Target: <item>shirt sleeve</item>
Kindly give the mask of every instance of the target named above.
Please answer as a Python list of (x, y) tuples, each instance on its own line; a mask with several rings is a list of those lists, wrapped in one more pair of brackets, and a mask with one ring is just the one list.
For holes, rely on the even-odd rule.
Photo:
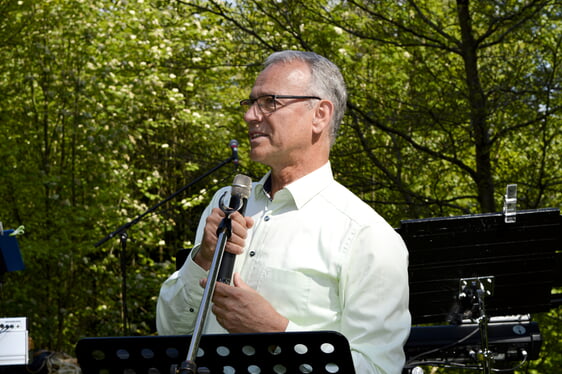
[(198, 311), (203, 295), (204, 289), (199, 286), (199, 279), (207, 277), (207, 272), (195, 263), (192, 256), (195, 255), (198, 248), (194, 248), (181, 268), (170, 276), (162, 285), (160, 291), (157, 304), (156, 317), (156, 324), (158, 335), (165, 335), (190, 334), (193, 332)]
[(181, 268), (170, 276), (161, 286), (156, 309), (156, 324), (158, 335), (165, 335), (191, 334), (194, 330), (198, 312), (203, 296), (204, 290), (199, 284), (199, 280), (208, 276), (208, 271), (206, 271), (194, 262), (193, 258), (197, 254), (202, 238), (207, 216), (209, 216), (213, 207), (218, 205), (218, 201), (224, 190), (224, 188), (218, 191), (204, 211), (200, 219), (195, 240), (195, 245)]
[(409, 297), (408, 272), (408, 253), (402, 238), (385, 222), (380, 222), (363, 228), (353, 241), (347, 257), (349, 261), (344, 266), (340, 283), (340, 301), (342, 305), (341, 332), (349, 340), (355, 367), (357, 373), (396, 374), (401, 373), (405, 362), (404, 347), (411, 328), (411, 319), (408, 307)]

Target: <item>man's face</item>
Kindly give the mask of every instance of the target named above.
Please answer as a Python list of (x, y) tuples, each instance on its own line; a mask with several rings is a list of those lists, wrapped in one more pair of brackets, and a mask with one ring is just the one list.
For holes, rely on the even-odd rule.
[[(306, 155), (313, 140), (313, 135), (311, 126), (314, 115), (315, 100), (295, 99), (277, 99), (275, 112), (269, 113), (263, 113), (255, 102), (247, 111), (243, 119), (248, 123), (251, 148), (251, 159), (274, 168), (280, 168), (293, 165)], [(310, 73), (309, 67), (305, 63), (299, 62), (294, 62), (287, 64), (275, 64), (268, 67), (258, 75), (251, 93), (251, 98), (257, 98), (264, 95), (290, 95), (301, 96), (310, 95), (309, 89)]]

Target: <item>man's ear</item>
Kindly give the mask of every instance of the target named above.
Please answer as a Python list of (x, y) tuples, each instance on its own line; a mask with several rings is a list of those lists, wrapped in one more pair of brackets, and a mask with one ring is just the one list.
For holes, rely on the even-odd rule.
[(318, 134), (325, 130), (330, 126), (330, 122), (333, 115), (334, 106), (332, 102), (328, 100), (321, 100), (317, 106), (315, 110), (313, 121), (313, 131)]

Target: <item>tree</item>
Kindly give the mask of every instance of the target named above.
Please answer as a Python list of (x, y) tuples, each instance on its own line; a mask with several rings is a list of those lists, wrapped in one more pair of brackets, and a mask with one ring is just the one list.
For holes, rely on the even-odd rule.
[[(214, 97), (216, 90), (199, 96), (200, 81), (222, 81), (221, 74), (201, 76), (196, 66), (197, 56), (192, 56), (189, 68), (178, 66), (174, 58), (184, 58), (186, 30), (192, 32), (192, 46), (197, 46), (200, 35), (208, 31), (196, 20), (185, 20), (167, 7), (156, 8), (142, 2), (116, 3), (111, 1), (71, 2), (53, 0), (37, 3), (10, 3), (9, 9), (15, 16), (6, 21), (6, 29), (14, 32), (2, 49), (2, 96), (3, 170), (9, 178), (0, 188), (0, 193), (6, 200), (3, 221), (6, 227), (24, 224), (28, 232), (21, 240), (27, 271), (10, 275), (9, 283), (27, 285), (21, 289), (7, 288), (2, 308), (6, 314), (29, 315), (32, 335), (37, 346), (57, 350), (68, 350), (79, 337), (85, 335), (145, 334), (154, 331), (154, 302), (160, 284), (174, 266), (169, 260), (175, 250), (189, 244), (207, 189), (214, 189), (217, 180), (210, 179), (188, 191), (177, 201), (137, 224), (129, 232), (129, 244), (124, 253), (116, 239), (97, 249), (94, 244), (115, 228), (138, 215), (180, 186), (231, 154), (226, 145), (212, 144), (214, 138), (223, 138), (229, 126), (210, 126), (223, 120)], [(213, 176), (221, 181), (232, 171)], [(128, 277), (142, 282), (123, 282)]]

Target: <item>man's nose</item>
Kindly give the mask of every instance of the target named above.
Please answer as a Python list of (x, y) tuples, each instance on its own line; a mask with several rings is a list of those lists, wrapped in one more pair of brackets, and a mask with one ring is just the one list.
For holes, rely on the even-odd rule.
[(250, 106), (249, 106), (244, 115), (244, 120), (249, 124), (259, 121), (262, 119), (263, 114), (259, 108), (257, 102), (255, 102)]

